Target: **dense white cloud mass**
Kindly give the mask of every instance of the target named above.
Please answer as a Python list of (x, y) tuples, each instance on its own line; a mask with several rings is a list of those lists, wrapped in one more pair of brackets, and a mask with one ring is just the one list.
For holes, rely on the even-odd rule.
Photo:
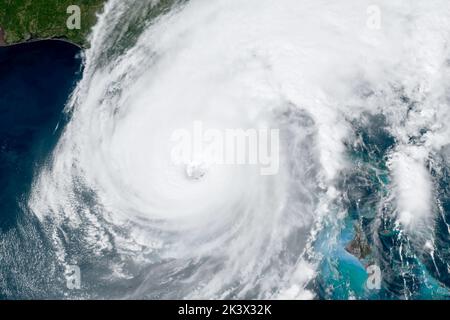
[[(62, 263), (71, 263), (69, 257), (83, 252), (100, 258), (112, 252), (119, 257), (106, 262), (107, 279), (140, 279), (122, 296), (157, 298), (314, 298), (306, 286), (314, 276), (317, 258), (310, 247), (324, 217), (335, 214), (341, 191), (336, 185), (342, 171), (350, 166), (344, 142), (352, 135), (349, 122), (364, 113), (383, 114), (396, 141), (389, 163), (394, 182), (391, 187), (399, 210), (394, 213), (412, 236), (430, 225), (433, 217), (433, 187), (426, 163), (430, 153), (438, 152), (449, 142), (448, 71), (450, 28), (450, 3), (446, 1), (204, 0), (182, 2), (154, 20), (142, 18), (140, 12), (155, 1), (110, 0), (91, 35), (92, 46), (86, 53), (84, 74), (67, 107), (71, 117), (47, 167), (43, 169), (35, 180), (28, 206), (47, 225)], [(280, 169), (277, 175), (264, 176), (253, 166), (213, 165), (199, 181), (187, 178), (185, 168), (170, 161), (170, 138), (174, 130), (192, 126), (193, 121), (200, 121), (210, 128), (251, 128), (263, 125), (281, 129)], [(371, 4), (380, 9), (379, 26), (371, 24), (373, 10), (366, 11)], [(401, 102), (401, 95), (416, 102), (414, 109)], [(75, 229), (78, 236), (69, 240), (64, 233)], [(412, 136), (421, 136), (419, 145), (410, 145)], [(75, 241), (76, 249), (67, 247)]]

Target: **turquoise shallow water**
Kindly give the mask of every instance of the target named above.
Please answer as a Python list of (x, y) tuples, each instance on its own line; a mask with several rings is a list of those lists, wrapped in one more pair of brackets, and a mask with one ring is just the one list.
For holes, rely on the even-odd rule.
[[(328, 299), (449, 299), (449, 289), (448, 250), (444, 248), (433, 257), (422, 248), (414, 247), (394, 222), (392, 216), (393, 207), (389, 201), (389, 188), (392, 183), (386, 163), (389, 152), (395, 145), (395, 141), (390, 135), (383, 116), (366, 115), (366, 120), (354, 122), (355, 136), (361, 138), (361, 143), (357, 145), (348, 144), (348, 155), (355, 166), (344, 175), (341, 189), (345, 195), (342, 205), (346, 211), (345, 217), (339, 222), (331, 220), (325, 226), (316, 242), (316, 247), (326, 258), (322, 261), (316, 281), (316, 288), (321, 298)], [(355, 236), (356, 230), (358, 226), (372, 251), (366, 256), (359, 259), (345, 249)], [(367, 287), (369, 277), (367, 268), (372, 265), (381, 268), (381, 282), (379, 290)], [(449, 235), (444, 221), (439, 219), (436, 222), (437, 238), (448, 243)], [(448, 190), (444, 187), (437, 196), (448, 204)], [(442, 187), (442, 179), (447, 179), (448, 175), (442, 173), (437, 179)], [(448, 217), (450, 212), (444, 208), (441, 217)], [(441, 265), (431, 261), (440, 257)], [(445, 173), (447, 167), (443, 164)]]
[[(386, 157), (395, 142), (386, 129), (383, 116), (368, 116), (368, 121), (354, 120), (354, 133), (363, 142), (355, 147), (349, 142), (347, 153), (354, 165), (352, 169), (344, 173), (339, 187), (346, 196), (342, 203), (336, 203), (336, 211), (345, 211), (341, 219), (331, 216), (325, 223), (314, 244), (315, 250), (324, 257), (311, 287), (319, 299), (448, 299), (450, 286), (449, 253), (450, 234), (445, 222), (450, 220), (449, 165), (443, 160), (440, 171), (433, 172), (434, 181), (438, 191), (436, 197), (442, 205), (436, 213), (436, 251), (433, 257), (414, 246), (401, 234), (389, 215), (390, 205), (388, 198), (391, 181), (386, 165)], [(26, 208), (26, 201), (35, 173), (47, 161), (67, 120), (62, 111), (69, 96), (81, 75), (82, 64), (79, 49), (64, 42), (44, 41), (0, 49), (0, 273), (0, 298), (14, 299), (21, 298), (64, 298), (67, 293), (63, 269), (58, 263), (47, 233), (43, 231), (40, 223)], [(371, 249), (370, 254), (360, 260), (345, 249), (355, 236), (355, 226), (359, 226)], [(366, 269), (370, 265), (378, 265), (382, 273), (381, 289), (375, 290), (367, 288), (368, 275)], [(380, 211), (386, 210), (386, 215), (378, 215)], [(94, 276), (98, 270), (89, 270)], [(103, 283), (101, 290), (108, 290)], [(94, 282), (91, 290), (97, 290)]]

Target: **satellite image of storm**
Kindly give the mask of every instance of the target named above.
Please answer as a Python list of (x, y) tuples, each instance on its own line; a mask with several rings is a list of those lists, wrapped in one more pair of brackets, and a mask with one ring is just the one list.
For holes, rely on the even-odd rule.
[[(188, 301), (367, 300), (450, 300), (450, 0), (0, 0), (0, 300), (185, 300), (177, 314), (201, 313), (213, 317), (214, 309), (190, 307)], [(261, 307), (260, 311), (270, 315), (270, 306)]]

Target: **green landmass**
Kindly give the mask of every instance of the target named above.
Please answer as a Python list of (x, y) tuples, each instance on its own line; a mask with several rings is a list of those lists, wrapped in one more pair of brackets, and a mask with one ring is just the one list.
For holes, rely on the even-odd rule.
[[(96, 13), (101, 11), (105, 0), (0, 0), (0, 28), (4, 31), (0, 33), (0, 43), (11, 44), (40, 39), (52, 39), (57, 38), (66, 40), (83, 47), (87, 45), (87, 36), (96, 21)], [(81, 10), (81, 29), (68, 30), (66, 22), (70, 15), (66, 9), (71, 5), (78, 5)]]

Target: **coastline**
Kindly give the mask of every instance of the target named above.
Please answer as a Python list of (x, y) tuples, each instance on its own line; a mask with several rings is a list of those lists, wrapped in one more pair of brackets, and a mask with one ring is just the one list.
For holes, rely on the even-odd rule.
[(86, 47), (79, 44), (73, 42), (64, 38), (55, 37), (45, 38), (33, 38), (25, 41), (14, 43), (7, 43), (4, 41), (4, 37), (2, 35), (2, 31), (0, 31), (0, 48), (3, 47), (10, 47), (28, 44), (29, 43), (44, 41), (59, 41), (67, 43), (77, 47), (78, 48), (83, 50), (87, 48)]
[(8, 47), (35, 42), (42, 41), (62, 41), (70, 44), (75, 46), (80, 49), (86, 49), (86, 46), (73, 42), (64, 37), (58, 36), (46, 38), (30, 38), (30, 39), (19, 42), (13, 43), (7, 43), (5, 39), (6, 39), (6, 34), (3, 28), (0, 25), (0, 47)]

